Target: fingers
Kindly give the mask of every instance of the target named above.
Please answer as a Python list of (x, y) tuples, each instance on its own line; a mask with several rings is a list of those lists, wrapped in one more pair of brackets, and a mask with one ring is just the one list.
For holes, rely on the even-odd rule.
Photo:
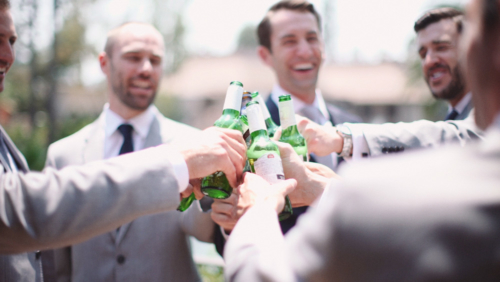
[(180, 193), (181, 199), (182, 201), (182, 198), (186, 198), (190, 196), (193, 191), (193, 186), (190, 184), (188, 184), (188, 186), (184, 191)]
[(290, 159), (293, 155), (297, 155), (298, 156), (293, 148), (290, 144), (281, 142), (275, 142), (277, 145), (280, 151), (281, 158), (284, 159)]
[(276, 131), (272, 139), (272, 140), (277, 141), (279, 140), (281, 136), (282, 130), (281, 125)]
[(298, 115), (296, 115), (297, 127), (300, 133), (303, 134), (304, 129), (311, 123), (313, 123), (313, 122), (305, 117)]
[(191, 179), (190, 181), (190, 185), (193, 187), (193, 191), (197, 200), (203, 199), (204, 195), (201, 191), (201, 179)]
[(297, 185), (297, 181), (294, 179), (286, 179), (288, 180), (281, 181), (271, 186), (278, 192), (278, 193), (284, 197), (289, 194), (295, 189)]

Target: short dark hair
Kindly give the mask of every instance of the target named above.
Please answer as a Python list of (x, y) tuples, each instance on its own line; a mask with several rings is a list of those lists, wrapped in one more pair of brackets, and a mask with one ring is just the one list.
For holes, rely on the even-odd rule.
[(415, 32), (417, 33), (432, 24), (440, 21), (444, 19), (452, 19), (456, 24), (458, 33), (462, 33), (463, 25), (464, 15), (463, 11), (458, 10), (454, 8), (448, 7), (442, 7), (444, 8), (439, 8), (431, 10), (427, 12), (420, 18), (415, 22), (414, 27)]
[(0, 10), (3, 10), (10, 9), (10, 1), (8, 0), (0, 0)]
[(301, 0), (283, 0), (273, 5), (271, 8), (270, 8), (265, 16), (261, 21), (258, 26), (257, 31), (258, 40), (260, 45), (266, 47), (271, 51), (271, 31), (270, 16), (274, 13), (280, 10), (289, 10), (303, 12), (308, 12), (313, 14), (316, 18), (319, 30), (321, 30), (321, 21), (320, 16), (312, 4), (307, 1)]

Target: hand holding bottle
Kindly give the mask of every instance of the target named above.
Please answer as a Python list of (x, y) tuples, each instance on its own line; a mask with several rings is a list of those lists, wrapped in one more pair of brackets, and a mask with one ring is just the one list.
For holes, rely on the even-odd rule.
[(239, 178), (242, 174), (246, 158), (246, 145), (241, 132), (234, 130), (211, 127), (200, 133), (195, 139), (180, 145), (180, 151), (188, 167), (189, 175), (189, 179), (196, 179), (204, 177), (217, 171), (221, 171), (225, 173), (231, 186), (238, 187)]
[(295, 179), (297, 182), (297, 187), (293, 192), (288, 195), (293, 207), (310, 206), (317, 198), (321, 196), (330, 179), (320, 174), (314, 172), (308, 169), (309, 163), (303, 162), (292, 147), (291, 145), (280, 142), (276, 142), (279, 148), (282, 160), (285, 179)]
[(343, 144), (343, 139), (336, 131), (336, 127), (325, 126), (319, 125), (308, 119), (299, 115), (296, 116), (297, 122), (297, 126), (299, 131), (306, 140), (309, 153), (313, 153), (319, 156), (325, 156), (330, 154), (334, 152), (339, 153), (341, 152)]

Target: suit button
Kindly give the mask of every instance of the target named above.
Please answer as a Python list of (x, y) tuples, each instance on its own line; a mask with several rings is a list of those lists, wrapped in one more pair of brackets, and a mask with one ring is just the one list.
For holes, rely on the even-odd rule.
[(390, 153), (391, 153), (395, 152), (395, 148), (394, 147), (390, 147), (388, 151)]
[(126, 259), (125, 260), (125, 256), (122, 255), (118, 255), (117, 258), (118, 265), (119, 264), (124, 264), (124, 263)]
[(387, 147), (383, 147), (382, 149), (382, 153), (384, 153), (384, 154), (388, 152), (388, 148)]
[(35, 254), (35, 258), (36, 260), (40, 259), (41, 255), (41, 251), (36, 251)]

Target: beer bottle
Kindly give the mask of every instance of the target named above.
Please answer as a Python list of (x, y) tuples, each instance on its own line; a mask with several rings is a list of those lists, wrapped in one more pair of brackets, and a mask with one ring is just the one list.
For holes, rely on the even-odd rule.
[[(236, 129), (243, 133), (243, 126), (240, 117), (240, 112), (242, 100), (243, 88), (243, 84), (237, 80), (230, 83), (227, 91), (222, 115), (214, 124), (214, 126), (222, 128)], [(232, 189), (224, 173), (219, 171), (202, 179), (201, 190), (203, 194), (211, 198), (222, 199), (228, 198), (232, 194)]]
[(194, 200), (196, 199), (195, 196), (194, 191), (189, 197), (185, 198), (182, 199), (179, 206), (178, 206), (177, 210), (182, 212), (188, 209)]
[[(247, 157), (250, 165), (251, 171), (262, 177), (271, 184), (275, 183), (278, 181), (285, 179), (278, 146), (269, 138), (259, 104), (257, 101), (251, 101), (247, 106), (247, 113), (251, 136), (252, 141), (250, 146), (247, 150)], [(283, 220), (289, 217), (292, 213), (292, 205), (287, 195), (285, 201), (285, 206), (283, 210), (279, 215), (279, 220)]]
[(252, 99), (258, 102), (261, 108), (261, 110), (263, 117), (264, 118), (269, 137), (272, 138), (279, 127), (274, 122), (271, 117), (268, 109), (262, 97), (259, 93), (260, 92), (254, 92), (250, 95), (252, 95)]
[(307, 147), (305, 139), (298, 130), (291, 95), (284, 95), (279, 97), (279, 110), (280, 120), (282, 131), (279, 141), (290, 144), (298, 155), (303, 157), (303, 161), (308, 161), (308, 154)]

